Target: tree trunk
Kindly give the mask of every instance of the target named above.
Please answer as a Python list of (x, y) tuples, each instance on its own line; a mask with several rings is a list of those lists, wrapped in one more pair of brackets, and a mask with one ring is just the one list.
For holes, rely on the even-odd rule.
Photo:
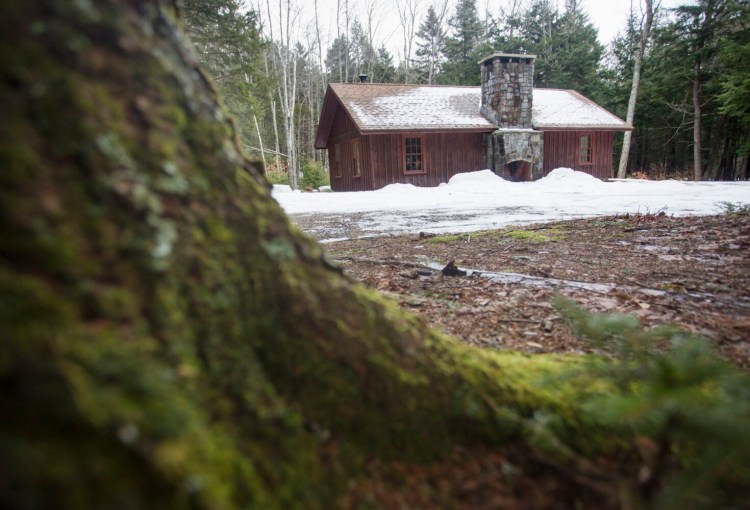
[[(645, 0), (646, 6), (645, 18), (642, 25), (641, 34), (638, 47), (635, 58), (631, 90), (628, 105), (626, 120), (627, 124), (633, 126), (638, 93), (640, 85), (641, 69), (645, 51), (649, 39), (655, 12), (653, 0)], [(617, 177), (621, 179), (626, 177), (627, 166), (631, 144), (632, 136), (632, 131), (625, 131), (624, 136), (622, 150), (618, 168)]]
[(515, 456), (566, 472), (576, 498), (589, 494), (602, 479), (585, 476), (590, 463), (579, 455), (607, 455), (609, 434), (583, 411), (587, 389), (566, 375), (551, 386), (543, 381), (569, 367), (564, 358), (527, 356), (470, 349), (426, 327), (424, 322), (339, 274), (327, 261), (320, 247), (291, 227), (257, 166), (244, 159), (231, 121), (182, 36), (172, 0), (78, 2), (29, 0), (0, 4), (0, 28), (5, 37), (0, 64), (0, 105), (4, 126), (0, 133), (0, 231), (0, 336), (0, 401), (7, 414), (0, 424), (0, 506), (4, 508), (321, 508), (334, 508), (355, 479), (373, 475), (371, 465), (438, 462), (460, 448), (512, 448)]
[(693, 89), (692, 93), (694, 122), (693, 127), (693, 144), (694, 180), (699, 181), (703, 179), (702, 172), (701, 137), (702, 109), (700, 101), (700, 63), (697, 59), (694, 64), (693, 75)]
[(257, 116), (253, 115), (254, 122), (259, 142), (259, 146), (264, 170), (267, 168), (267, 164), (265, 155), (265, 151), (262, 137), (261, 133), (257, 119)]

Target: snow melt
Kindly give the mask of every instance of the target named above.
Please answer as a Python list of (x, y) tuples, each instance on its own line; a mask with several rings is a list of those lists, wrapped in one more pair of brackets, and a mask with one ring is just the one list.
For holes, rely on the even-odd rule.
[(273, 195), (289, 215), (347, 215), (346, 220), (355, 224), (360, 231), (373, 235), (390, 233), (447, 232), (467, 232), (497, 228), (508, 225), (576, 218), (629, 213), (655, 213), (661, 211), (678, 216), (715, 214), (722, 210), (721, 203), (750, 203), (750, 182), (706, 182), (623, 180), (603, 182), (587, 174), (569, 169), (556, 169), (544, 178), (534, 182), (508, 182), (488, 170), (456, 174), (449, 182), (433, 188), (420, 188), (405, 184), (394, 184), (379, 190), (366, 192), (298, 193), (280, 192), (274, 187)]

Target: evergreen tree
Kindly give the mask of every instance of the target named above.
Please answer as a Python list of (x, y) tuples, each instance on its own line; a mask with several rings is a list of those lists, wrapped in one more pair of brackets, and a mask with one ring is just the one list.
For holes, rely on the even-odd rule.
[(493, 50), (508, 53), (522, 53), (527, 50), (529, 46), (524, 38), (521, 30), (524, 22), (523, 17), (524, 12), (521, 9), (520, 2), (513, 4), (509, 10), (501, 9), (497, 18), (492, 21), (488, 37), (492, 42)]
[(392, 83), (396, 81), (397, 75), (392, 56), (384, 46), (382, 46), (377, 50), (371, 78), (371, 82), (376, 83)]
[(252, 10), (246, 10), (241, 0), (184, 0), (184, 19), (186, 30), (196, 48), (200, 62), (209, 72), (221, 91), (225, 102), (230, 111), (237, 119), (243, 140), (248, 144), (257, 146), (257, 132), (255, 128), (255, 118), (262, 118), (267, 114), (264, 102), (266, 97), (269, 85), (263, 73), (262, 57), (267, 44), (261, 37), (257, 13)]
[(440, 71), (442, 54), (445, 44), (446, 30), (443, 23), (443, 15), (438, 15), (435, 10), (434, 6), (430, 6), (427, 13), (426, 17), (420, 25), (417, 35), (416, 66), (419, 72), (420, 80), (430, 84), (434, 83), (436, 76)]
[(376, 57), (376, 53), (374, 49), (370, 44), (360, 22), (355, 18), (352, 24), (350, 38), (350, 46), (352, 62), (352, 80), (357, 81), (360, 74), (369, 75), (373, 68)]
[(443, 65), (443, 72), (438, 79), (441, 83), (465, 85), (478, 85), (480, 81), (480, 71), (477, 62), (481, 58), (479, 48), (480, 43), (483, 37), (483, 25), (477, 13), (476, 0), (459, 0), (454, 14), (448, 21), (451, 32), (445, 41), (444, 53), (446, 60)]
[(704, 154), (702, 142), (703, 134), (702, 126), (703, 118), (704, 87), (709, 85), (710, 74), (708, 70), (712, 64), (718, 48), (717, 42), (718, 28), (726, 12), (727, 0), (700, 0), (694, 5), (684, 5), (677, 8), (678, 18), (676, 26), (683, 36), (683, 42), (687, 45), (688, 51), (692, 58), (692, 76), (693, 130), (693, 145), (694, 153), (693, 158), (694, 180), (703, 180), (703, 164)]
[(352, 47), (347, 37), (343, 35), (335, 39), (327, 51), (325, 62), (326, 68), (329, 78), (328, 82), (343, 82), (347, 81), (346, 77), (347, 75), (346, 70), (350, 67), (352, 60)]
[(535, 85), (541, 87), (574, 89), (593, 99), (597, 99), (600, 92), (598, 71), (600, 61), (604, 53), (604, 49), (597, 39), (597, 31), (577, 0), (567, 0), (564, 13), (560, 13), (550, 0), (535, 0), (526, 14), (522, 30), (521, 44), (525, 43), (524, 48), (538, 57), (535, 63)]
[(609, 48), (606, 52), (600, 72), (600, 76), (604, 85), (602, 95), (600, 96), (601, 104), (614, 113), (624, 118), (626, 112), (628, 95), (630, 86), (628, 82), (632, 77), (634, 65), (634, 54), (637, 48), (639, 36), (638, 21), (633, 10), (628, 17), (624, 31), (617, 34), (611, 42)]
[[(0, 50), (0, 106), (5, 124), (0, 131), (0, 232), (0, 332), (0, 400), (13, 416), (0, 422), (0, 508), (317, 509), (364, 507), (393, 487), (425, 491), (428, 503), (409, 508), (466, 507), (473, 487), (445, 492), (442, 482), (467, 475), (457, 451), (470, 461), (492, 454), (490, 481), (517, 488), (513, 473), (541, 474), (554, 490), (551, 506), (570, 508), (683, 508), (748, 508), (750, 392), (748, 379), (714, 357), (704, 343), (670, 327), (642, 331), (627, 317), (589, 317), (562, 302), (557, 309), (604, 352), (624, 353), (622, 362), (597, 356), (588, 367), (581, 357), (523, 355), (470, 348), (451, 339), (333, 269), (320, 246), (294, 228), (272, 197), (259, 168), (245, 158), (215, 89), (184, 45), (173, 2), (101, 0), (87, 4), (32, 0), (0, 3), (0, 27), (7, 38)], [(435, 483), (405, 483), (401, 474), (426, 471)]]
[(720, 59), (723, 71), (720, 75), (721, 92), (718, 97), (720, 112), (734, 119), (737, 123), (737, 129), (745, 135), (742, 140), (738, 141), (736, 151), (738, 156), (744, 158), (744, 169), (740, 166), (735, 176), (747, 179), (749, 175), (748, 161), (750, 154), (750, 68), (748, 64), (750, 60), (750, 4), (747, 0), (734, 2), (731, 7), (735, 11), (733, 15), (733, 29), (729, 31), (721, 42), (721, 54)]

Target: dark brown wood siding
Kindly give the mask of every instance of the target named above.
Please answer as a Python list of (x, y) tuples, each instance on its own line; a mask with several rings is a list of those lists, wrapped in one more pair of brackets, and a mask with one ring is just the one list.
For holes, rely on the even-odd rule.
[[(436, 186), (443, 182), (447, 182), (452, 176), (458, 173), (485, 169), (483, 133), (435, 132), (406, 133), (399, 132), (391, 134), (378, 134), (363, 137), (369, 149), (369, 162), (371, 166), (373, 189), (378, 189), (393, 183), (404, 183), (425, 187)], [(425, 172), (409, 174), (404, 172), (404, 137), (421, 137)]]
[[(330, 172), (331, 187), (335, 191), (357, 191), (373, 189), (371, 167), (369, 155), (370, 151), (367, 138), (361, 135), (353, 122), (340, 106), (336, 112), (330, 137), (328, 143)], [(355, 144), (359, 144), (359, 159), (360, 175), (355, 177)], [(339, 153), (337, 157), (335, 153), (337, 149)]]
[[(564, 167), (588, 173), (598, 178), (605, 179), (612, 177), (613, 167), (613, 151), (614, 133), (610, 131), (548, 131), (544, 130), (543, 155), (543, 172), (545, 176), (554, 169)], [(592, 143), (592, 160), (590, 164), (580, 163), (579, 158), (579, 148), (580, 138), (585, 135), (590, 135)]]

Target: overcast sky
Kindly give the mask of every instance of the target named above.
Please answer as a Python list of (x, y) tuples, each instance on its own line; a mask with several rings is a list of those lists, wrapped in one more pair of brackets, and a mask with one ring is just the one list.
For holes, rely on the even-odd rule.
[[(374, 3), (377, 23), (375, 34), (376, 47), (384, 43), (396, 60), (400, 60), (403, 53), (403, 31), (400, 25), (396, 4), (397, 0), (348, 0), (352, 18), (357, 17), (364, 25), (366, 17), (366, 5)], [(593, 24), (598, 28), (600, 41), (606, 46), (618, 32), (622, 30), (632, 2), (637, 10), (644, 0), (582, 0), (584, 8), (588, 13)], [(279, 29), (278, 4), (288, 1), (298, 10), (300, 22), (296, 33), (291, 39), (302, 41), (305, 46), (311, 46), (304, 41), (315, 41), (314, 14), (314, 0), (248, 0), (266, 14), (268, 4), (273, 12), (274, 37), (278, 38)], [(336, 20), (337, 0), (317, 0), (323, 48), (327, 48), (336, 36)], [(477, 6), (482, 17), (486, 7), (496, 16), (501, 5), (507, 4), (508, 0), (477, 0)], [(419, 6), (418, 23), (423, 19), (430, 4), (440, 4), (442, 0), (416, 0)], [(661, 8), (670, 8), (679, 5), (692, 4), (695, 0), (661, 0)], [(454, 11), (457, 0), (449, 0), (449, 17)], [(564, 0), (552, 0), (558, 2), (561, 11), (564, 7)], [(342, 8), (346, 0), (340, 0)], [(267, 16), (264, 24), (268, 29)], [(343, 26), (343, 12), (340, 21)]]
[[(617, 33), (623, 30), (626, 18), (630, 10), (631, 0), (583, 0), (582, 2), (593, 23), (599, 30), (599, 38), (602, 43), (606, 45), (614, 38)], [(693, 0), (661, 0), (661, 8), (672, 8), (679, 5), (694, 4)], [(639, 4), (645, 3), (638, 0), (632, 0), (636, 9), (639, 9)]]

